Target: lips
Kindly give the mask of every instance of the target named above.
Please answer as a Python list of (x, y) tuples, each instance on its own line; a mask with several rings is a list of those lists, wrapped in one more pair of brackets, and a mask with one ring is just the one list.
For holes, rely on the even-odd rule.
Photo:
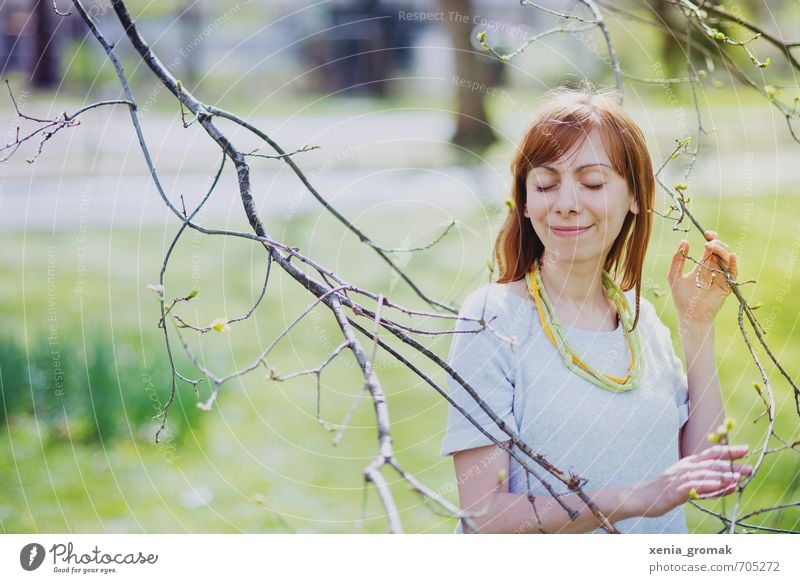
[(563, 237), (573, 237), (578, 236), (589, 231), (593, 225), (590, 225), (585, 227), (574, 226), (570, 227), (551, 227), (551, 229), (555, 235)]

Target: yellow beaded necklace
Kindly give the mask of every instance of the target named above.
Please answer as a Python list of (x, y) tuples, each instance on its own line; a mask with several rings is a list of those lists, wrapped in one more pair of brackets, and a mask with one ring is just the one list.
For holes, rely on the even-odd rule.
[(637, 387), (643, 373), (643, 361), (638, 329), (630, 330), (632, 316), (626, 299), (622, 290), (609, 274), (604, 270), (602, 275), (604, 288), (607, 296), (614, 302), (624, 331), (631, 357), (628, 368), (628, 374), (624, 377), (617, 377), (600, 373), (581, 360), (567, 340), (561, 323), (547, 295), (541, 280), (539, 261), (535, 260), (526, 277), (526, 283), (535, 303), (545, 333), (561, 355), (565, 365), (571, 370), (601, 388), (617, 393), (627, 392)]

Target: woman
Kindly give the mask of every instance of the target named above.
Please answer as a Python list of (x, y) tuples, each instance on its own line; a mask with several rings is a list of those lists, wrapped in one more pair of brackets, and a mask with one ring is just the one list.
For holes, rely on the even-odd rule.
[[(556, 467), (585, 479), (584, 492), (621, 533), (686, 533), (683, 504), (694, 495), (711, 498), (730, 494), (753, 468), (733, 461), (747, 454), (747, 446), (710, 445), (706, 437), (725, 421), (714, 356), (714, 319), (730, 291), (721, 267), (736, 277), (736, 258), (713, 231), (707, 231), (703, 257), (688, 275), (683, 275), (689, 243), (681, 240), (667, 277), (679, 320), (688, 373), (674, 353), (669, 329), (661, 322), (652, 304), (640, 295), (644, 257), (651, 232), (655, 185), (651, 161), (641, 130), (609, 95), (560, 89), (541, 107), (523, 138), (512, 163), (513, 204), (494, 246), (501, 277), (468, 295), (459, 316), (486, 320), (485, 329), (459, 319), (457, 331), (481, 330), (454, 335), (449, 363), (506, 425), (519, 433), (522, 440)], [(441, 454), (453, 454), (462, 510), (470, 515), (479, 532), (604, 532), (598, 519), (576, 494), (564, 494), (560, 500), (579, 514), (573, 519), (534, 476), (451, 406)], [(508, 437), (449, 374), (450, 395), (496, 440), (509, 442)], [(568, 492), (566, 486), (532, 461), (527, 462), (559, 494)], [(460, 520), (456, 532), (466, 531)]]

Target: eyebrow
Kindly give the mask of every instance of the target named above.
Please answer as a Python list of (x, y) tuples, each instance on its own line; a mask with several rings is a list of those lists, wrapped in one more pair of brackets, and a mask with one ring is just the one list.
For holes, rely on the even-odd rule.
[[(576, 170), (577, 172), (590, 167), (603, 166), (608, 168), (614, 171), (614, 168), (608, 164), (604, 163), (592, 163), (579, 166)], [(531, 170), (542, 169), (549, 171), (549, 172), (558, 174), (558, 171), (554, 168), (550, 166), (535, 166)]]

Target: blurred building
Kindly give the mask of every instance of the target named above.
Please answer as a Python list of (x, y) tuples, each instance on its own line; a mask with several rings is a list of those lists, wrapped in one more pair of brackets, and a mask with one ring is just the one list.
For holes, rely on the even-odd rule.
[[(136, 12), (139, 28), (171, 71), (189, 83), (217, 74), (237, 79), (250, 75), (270, 84), (290, 80), (294, 91), (309, 90), (328, 94), (347, 89), (349, 94), (385, 95), (400, 85), (390, 80), (415, 75), (421, 67), (439, 76), (452, 68), (446, 48), (451, 44), (446, 26), (455, 19), (464, 19), (465, 32), (487, 29), (494, 47), (520, 45), (538, 17), (537, 11), (520, 7), (516, 0), (472, 0), (454, 4), (466, 7), (470, 14), (453, 13), (444, 7), (453, 4), (438, 0), (332, 0), (323, 4), (301, 3), (285, 0), (256, 0), (246, 3), (235, 0), (164, 0), (158, 3), (128, 4)], [(55, 14), (51, 0), (0, 0), (0, 75), (15, 71), (27, 73), (34, 87), (57, 88), (68, 66), (80, 68), (94, 75), (105, 58), (101, 47), (91, 39), (81, 42), (89, 32), (69, 0), (57, 0), (62, 12), (73, 11), (69, 17)], [(84, 4), (107, 38), (117, 40), (122, 35), (108, 0), (84, 0)], [(133, 56), (128, 42), (118, 44), (119, 55)], [(558, 0), (549, 5), (567, 8), (568, 0)], [(499, 62), (494, 81), (501, 82)]]
[[(0, 7), (0, 75), (6, 75), (13, 71), (28, 73), (30, 85), (42, 89), (51, 89), (58, 86), (62, 78), (64, 55), (62, 49), (64, 37), (75, 37), (84, 34), (85, 28), (77, 17), (62, 17), (54, 11), (52, 0), (5, 0)], [(72, 5), (61, 0), (65, 11)]]

